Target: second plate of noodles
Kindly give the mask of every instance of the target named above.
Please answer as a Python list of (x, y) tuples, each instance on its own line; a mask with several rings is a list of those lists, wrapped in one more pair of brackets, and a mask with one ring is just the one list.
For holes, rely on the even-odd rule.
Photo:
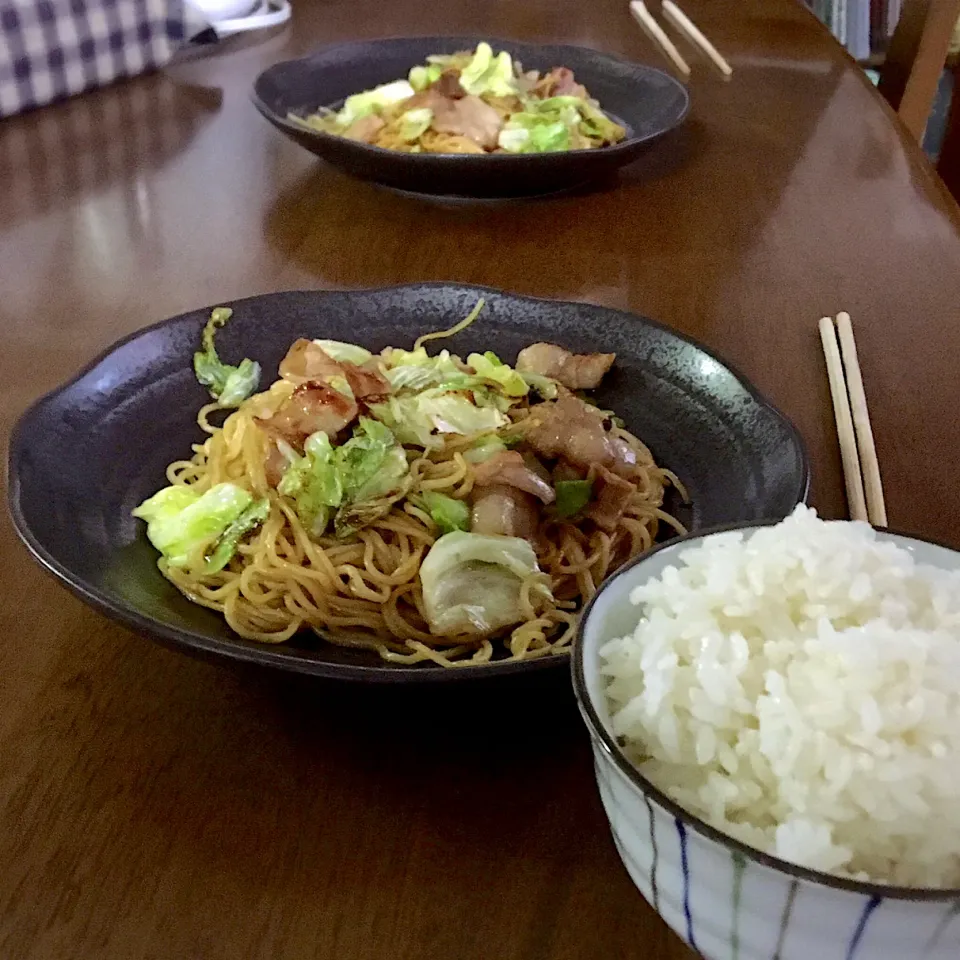
[(595, 50), (567, 45), (533, 44), (487, 37), (435, 36), (354, 41), (332, 45), (267, 68), (254, 83), (253, 104), (272, 125), (306, 149), (349, 174), (409, 193), (469, 200), (540, 196), (607, 179), (639, 156), (683, 121), (690, 103), (686, 87), (662, 71)]
[(291, 113), (288, 118), (308, 128), (387, 149), (410, 153), (485, 154), (531, 154), (602, 148), (625, 140), (627, 133), (624, 127), (607, 115), (569, 67), (559, 65), (545, 71), (527, 70), (505, 50), (495, 53), (489, 44), (481, 41), (475, 49), (448, 54), (429, 54), (425, 63), (412, 66), (408, 76), (347, 97), (339, 109), (321, 108), (304, 116)]
[(615, 410), (604, 410), (588, 399), (615, 361), (614, 353), (575, 354), (549, 342), (531, 343), (520, 351), (512, 367), (491, 350), (456, 356), (442, 342), (482, 319), (483, 299), (451, 330), (424, 333), (411, 345), (389, 346), (375, 354), (356, 342), (297, 338), (279, 364), (278, 379), (260, 391), (261, 365), (248, 357), (235, 367), (220, 360), (214, 338), (233, 312), (219, 307), (212, 312), (193, 362), (196, 374), (213, 396), (197, 418), (209, 438), (167, 469), (167, 485), (134, 510), (160, 555), (160, 570), (188, 599), (222, 613), (232, 630), (247, 640), (270, 644), (285, 643), (302, 630), (314, 630), (330, 642), (376, 651), (383, 660), (410, 665), (427, 660), (444, 667), (476, 666), (495, 659), (522, 659), (568, 654), (580, 611), (609, 573), (652, 546), (661, 529), (683, 534), (684, 526), (664, 509), (665, 490), (684, 487), (625, 426)]

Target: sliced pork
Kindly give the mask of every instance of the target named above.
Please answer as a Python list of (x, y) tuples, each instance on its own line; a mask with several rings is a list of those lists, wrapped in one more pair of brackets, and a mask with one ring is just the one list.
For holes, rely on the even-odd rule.
[(335, 377), (344, 377), (357, 399), (380, 397), (391, 393), (390, 383), (379, 370), (375, 359), (361, 366), (348, 362), (334, 360), (314, 341), (301, 338), (295, 342), (279, 365), (279, 372), (281, 377), (292, 382), (317, 381), (330, 384)]
[(332, 439), (358, 416), (357, 402), (323, 382), (310, 380), (297, 386), (290, 398), (283, 403), (277, 411), (267, 418), (257, 418), (258, 425), (274, 439), (282, 439), (297, 451), (302, 452), (305, 439), (317, 431), (324, 431)]
[(480, 534), (518, 537), (532, 542), (537, 534), (541, 509), (536, 497), (515, 487), (498, 484), (492, 484), (474, 488), (471, 522), (471, 532)]
[(535, 373), (556, 380), (571, 390), (589, 390), (597, 387), (616, 359), (616, 354), (574, 354), (554, 344), (540, 342), (525, 348), (517, 355), (516, 370)]
[(369, 114), (354, 121), (342, 134), (345, 138), (360, 142), (372, 144), (385, 125), (385, 121), (374, 114)]
[(474, 466), (474, 479), (476, 487), (482, 487), (493, 484), (513, 487), (535, 496), (544, 504), (551, 504), (555, 499), (554, 490), (539, 472), (525, 461), (523, 455), (516, 451), (503, 451)]
[(637, 473), (637, 459), (633, 449), (622, 440), (611, 435), (605, 428), (602, 412), (589, 406), (572, 394), (565, 394), (556, 400), (537, 404), (530, 414), (531, 427), (526, 432), (525, 439), (538, 454), (549, 459), (563, 459), (578, 467), (588, 469), (592, 466), (604, 466), (625, 479), (632, 479)]
[(463, 136), (486, 149), (494, 149), (497, 145), (499, 133), (503, 125), (503, 120), (498, 112), (478, 97), (470, 95), (457, 99), (439, 98), (432, 106), (434, 114), (431, 126), (436, 132)]
[(608, 532), (613, 532), (620, 522), (632, 496), (636, 491), (636, 486), (602, 466), (598, 466), (595, 471), (591, 501), (584, 511), (585, 516), (591, 519), (602, 529)]

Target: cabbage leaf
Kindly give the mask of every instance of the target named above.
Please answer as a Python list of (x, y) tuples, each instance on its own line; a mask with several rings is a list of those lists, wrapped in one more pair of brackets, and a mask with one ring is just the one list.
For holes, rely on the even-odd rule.
[[(212, 553), (210, 563), (218, 563), (214, 570), (208, 567), (207, 573), (222, 569), (232, 556), (242, 535), (252, 529), (267, 516), (262, 507), (245, 518), (243, 528), (233, 527), (255, 502), (249, 491), (225, 481), (200, 494), (185, 485), (173, 485), (162, 489), (139, 505), (132, 515), (147, 522), (147, 537), (171, 566), (185, 566), (193, 552), (202, 546)], [(229, 531), (230, 544), (220, 547), (221, 542), (226, 541)]]
[(219, 358), (214, 341), (216, 330), (221, 327), (231, 318), (233, 311), (228, 308), (217, 307), (212, 311), (202, 333), (202, 350), (195, 352), (193, 360), (195, 373), (199, 382), (208, 388), (212, 397), (223, 407), (235, 407), (257, 390), (259, 384), (261, 369), (259, 363), (245, 357), (237, 367), (225, 364)]
[(435, 542), (421, 564), (420, 575), (425, 612), (432, 634), (440, 636), (453, 636), (466, 633), (488, 634), (524, 620), (520, 604), (521, 587), (530, 577), (536, 581), (536, 592), (546, 599), (551, 597), (548, 577), (540, 571), (533, 548), (526, 540), (512, 537), (482, 535), (457, 531), (443, 535)]

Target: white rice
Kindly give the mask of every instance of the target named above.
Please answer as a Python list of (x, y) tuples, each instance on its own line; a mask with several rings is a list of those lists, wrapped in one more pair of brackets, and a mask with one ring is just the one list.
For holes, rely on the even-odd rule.
[(729, 835), (783, 859), (829, 873), (906, 886), (960, 887), (960, 574), (916, 563), (909, 551), (878, 539), (868, 524), (820, 521), (814, 511), (800, 506), (789, 519), (749, 535), (723, 534), (682, 552), (679, 565), (631, 592), (631, 602), (644, 609), (634, 634), (605, 643), (600, 652), (614, 732), (645, 776), (683, 807)]

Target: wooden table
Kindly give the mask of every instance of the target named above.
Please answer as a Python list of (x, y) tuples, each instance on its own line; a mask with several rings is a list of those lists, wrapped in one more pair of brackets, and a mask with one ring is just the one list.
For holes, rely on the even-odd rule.
[[(846, 309), (854, 315), (893, 525), (960, 543), (959, 428), (954, 400), (960, 336), (960, 215), (929, 167), (854, 66), (810, 15), (789, 0), (685, 0), (684, 5), (735, 65), (729, 83), (695, 57), (692, 113), (685, 129), (623, 175), (619, 187), (595, 195), (512, 205), (456, 208), (406, 199), (328, 170), (272, 130), (248, 103), (250, 84), (262, 67), (327, 41), (360, 36), (447, 31), (578, 42), (661, 65), (660, 57), (619, 0), (427, 3), (295, 0), (295, 20), (286, 32), (234, 41), (159, 74), (0, 124), (0, 429), (5, 437), (23, 407), (123, 334), (179, 311), (266, 291), (302, 287), (350, 287), (442, 278), (632, 308), (702, 339), (748, 375), (799, 425), (814, 463), (812, 502), (830, 516), (844, 510), (837, 445), (816, 328), (820, 314)], [(336, 688), (194, 662), (111, 625), (59, 588), (33, 565), (3, 517), (0, 539), (0, 956), (5, 960), (495, 960), (669, 960), (688, 955), (642, 900), (618, 862), (595, 791), (588, 749), (563, 672), (541, 684), (447, 696)]]

